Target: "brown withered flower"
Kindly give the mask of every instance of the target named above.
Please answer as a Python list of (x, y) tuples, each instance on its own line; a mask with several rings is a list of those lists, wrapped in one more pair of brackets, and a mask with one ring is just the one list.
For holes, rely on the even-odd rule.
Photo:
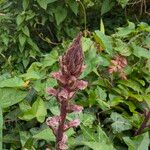
[(72, 44), (67, 51), (59, 60), (60, 66), (60, 70), (51, 74), (53, 78), (57, 80), (59, 87), (56, 89), (52, 88), (48, 88), (47, 91), (49, 95), (55, 96), (59, 104), (60, 108), (60, 115), (55, 116), (53, 117), (49, 117), (46, 122), (48, 126), (52, 129), (53, 132), (56, 137), (56, 149), (59, 150), (66, 150), (67, 148), (66, 141), (67, 143), (67, 137), (65, 133), (64, 132), (70, 128), (72, 127), (76, 127), (80, 124), (80, 120), (78, 119), (73, 120), (69, 122), (66, 121), (66, 119), (67, 113), (78, 112), (82, 112), (83, 108), (84, 107), (80, 106), (74, 104), (70, 101), (78, 90), (82, 90), (86, 88), (87, 86), (87, 82), (82, 80), (77, 79), (82, 73), (85, 67), (83, 63), (84, 58), (82, 49), (81, 44), (82, 33), (79, 33), (77, 37), (75, 39)]
[(127, 79), (127, 78), (124, 72), (124, 68), (126, 67), (127, 63), (127, 62), (126, 58), (120, 55), (117, 55), (113, 58), (115, 59), (112, 59), (108, 70), (110, 74), (114, 73), (118, 73), (121, 78), (123, 79)]

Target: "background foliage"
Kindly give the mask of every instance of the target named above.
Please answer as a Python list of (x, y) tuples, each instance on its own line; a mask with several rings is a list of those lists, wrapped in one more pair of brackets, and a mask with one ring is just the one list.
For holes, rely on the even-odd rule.
[[(44, 122), (46, 117), (60, 113), (54, 98), (47, 95), (45, 91), (46, 87), (52, 87), (57, 86), (56, 81), (49, 76), (51, 72), (58, 69), (58, 58), (66, 49), (72, 40), (80, 30), (85, 31), (85, 35), (82, 40), (82, 45), (85, 55), (85, 62), (87, 67), (81, 77), (86, 79), (89, 83), (88, 88), (75, 97), (75, 102), (85, 107), (83, 114), (75, 114), (68, 116), (68, 120), (76, 116), (80, 118), (82, 123), (79, 128), (68, 131), (69, 141), (69, 150), (91, 149), (96, 150), (111, 149), (148, 150), (149, 142), (149, 122), (147, 121), (144, 127), (140, 126), (148, 115), (150, 107), (150, 35), (149, 3), (148, 0), (85, 0), (80, 1), (68, 0), (61, 1), (57, 0), (0, 0), (0, 95), (0, 149), (8, 150), (27, 149), (31, 150), (38, 149), (54, 149), (55, 141), (54, 137), (51, 131)], [(116, 54), (120, 54), (126, 58), (128, 62), (125, 71), (128, 80), (121, 80), (118, 74), (109, 74), (108, 69), (110, 62)]]

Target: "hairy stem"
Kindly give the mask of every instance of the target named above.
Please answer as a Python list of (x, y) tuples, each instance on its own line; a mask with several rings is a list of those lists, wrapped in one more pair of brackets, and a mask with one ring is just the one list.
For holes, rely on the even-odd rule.
[(56, 149), (59, 150), (60, 150), (58, 145), (59, 141), (61, 141), (63, 137), (64, 130), (64, 126), (66, 118), (67, 112), (68, 101), (64, 101), (63, 103), (62, 101), (60, 108), (61, 106), (60, 111), (60, 115), (61, 119), (58, 129), (56, 139)]

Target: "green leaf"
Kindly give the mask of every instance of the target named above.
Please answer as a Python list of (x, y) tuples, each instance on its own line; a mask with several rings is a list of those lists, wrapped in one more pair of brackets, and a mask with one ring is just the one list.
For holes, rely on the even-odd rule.
[(47, 128), (34, 135), (33, 136), (34, 139), (41, 140), (51, 141), (55, 141), (55, 137), (51, 129), (49, 128)]
[(34, 118), (37, 118), (38, 121), (42, 123), (45, 119), (45, 117), (47, 114), (46, 108), (44, 103), (42, 99), (39, 97), (33, 104), (31, 109), (26, 110), (28, 111), (23, 112), (23, 114), (19, 117), (20, 119), (28, 121)]
[(92, 40), (89, 38), (82, 37), (82, 48), (84, 52), (85, 52), (90, 50), (92, 45), (94, 44)]
[(22, 23), (25, 19), (25, 15), (23, 14), (19, 14), (16, 19), (16, 22), (18, 26), (22, 24)]
[(2, 108), (6, 108), (20, 102), (21, 101), (25, 98), (27, 93), (24, 91), (19, 90), (11, 88), (0, 88), (0, 105)]
[(143, 57), (149, 59), (150, 59), (150, 51), (146, 49), (136, 45), (135, 43), (132, 43), (133, 53), (134, 55), (140, 58)]
[(103, 47), (108, 54), (112, 55), (113, 51), (112, 50), (112, 46), (108, 37), (100, 31), (98, 30), (96, 30), (94, 34), (94, 37), (96, 41), (97, 42)]
[(128, 21), (128, 26), (127, 27), (123, 27), (117, 28), (118, 32), (114, 35), (121, 37), (126, 37), (131, 33), (135, 31), (135, 24), (131, 22)]
[(2, 150), (2, 139), (3, 125), (3, 115), (1, 105), (0, 108), (0, 149)]
[(56, 8), (54, 12), (55, 17), (57, 25), (61, 25), (59, 24), (62, 23), (65, 19), (67, 16), (67, 12), (66, 8), (60, 6), (56, 7)]
[(105, 33), (105, 29), (104, 24), (102, 19), (101, 18), (100, 26), (100, 30), (104, 35)]
[(150, 141), (149, 138), (149, 133), (147, 132), (145, 133), (144, 133), (133, 138), (127, 137), (123, 137), (124, 142), (128, 145), (128, 150), (148, 150), (149, 148)]
[(101, 12), (101, 16), (102, 15), (110, 11), (114, 5), (115, 3), (110, 0), (104, 0), (102, 4)]
[(1, 81), (0, 82), (0, 88), (6, 87), (10, 87), (19, 88), (23, 87), (24, 83), (25, 82), (21, 79), (17, 77), (12, 77), (14, 78), (5, 79)]
[(43, 65), (42, 64), (38, 62), (34, 62), (34, 64), (33, 62), (27, 71), (28, 72), (19, 76), (26, 78), (24, 79), (29, 80), (30, 79), (34, 80), (41, 79), (43, 75), (44, 77), (45, 73), (44, 71), (41, 71), (41, 69)]
[(27, 36), (30, 37), (30, 35), (29, 28), (26, 26), (25, 25), (22, 29), (23, 33)]
[(37, 0), (38, 4), (44, 9), (46, 10), (47, 9), (47, 5), (56, 1), (58, 0)]
[(119, 52), (121, 55), (126, 56), (130, 56), (131, 55), (131, 51), (129, 46), (124, 42), (120, 39), (117, 39), (115, 43), (116, 45), (115, 50)]
[(44, 60), (42, 62), (43, 65), (42, 69), (46, 67), (49, 67), (53, 65), (58, 59), (58, 52), (55, 50), (54, 50), (49, 53), (51, 54), (48, 54), (44, 55)]
[(19, 40), (21, 47), (24, 47), (26, 40), (26, 36), (23, 34), (19, 34)]
[(26, 10), (29, 4), (29, 0), (23, 0), (22, 5), (23, 5), (23, 9)]
[(31, 38), (27, 38), (27, 41), (29, 45), (30, 45), (32, 49), (38, 52), (40, 52), (40, 51), (37, 45)]
[(93, 123), (93, 122), (95, 119), (95, 117), (91, 114), (85, 113), (81, 113), (80, 115), (80, 119), (82, 123), (85, 127), (92, 127)]
[(121, 80), (117, 83), (119, 83), (130, 88), (139, 93), (139, 92), (142, 93), (143, 91), (139, 83), (135, 81), (129, 79), (129, 80), (124, 81), (126, 80)]
[(95, 135), (92, 135), (93, 134), (94, 134), (93, 131), (92, 134), (91, 135), (91, 131), (90, 133), (89, 130), (88, 130), (82, 126), (83, 131), (86, 133), (85, 136), (90, 138), (88, 139), (90, 140), (86, 141), (84, 139), (82, 140), (84, 141), (79, 144), (83, 144), (93, 149), (94, 150), (105, 150), (103, 149), (108, 150), (115, 150), (115, 147), (114, 149), (113, 145), (110, 140), (107, 136), (105, 132), (104, 132), (99, 125), (97, 128), (97, 133)]
[(129, 0), (117, 0), (120, 4), (122, 7), (123, 8), (125, 8), (128, 3)]
[(113, 125), (111, 125), (113, 129), (114, 134), (115, 133), (119, 133), (123, 131), (128, 130), (132, 128), (132, 126), (128, 120), (128, 119), (123, 118), (125, 117), (121, 117), (123, 116), (115, 112), (112, 112), (111, 117), (111, 119), (115, 122), (111, 124)]
[(72, 0), (68, 0), (68, 3), (70, 8), (74, 13), (76, 16), (78, 12), (78, 2), (73, 0), (72, 2)]
[(20, 140), (23, 148), (25, 145), (25, 144), (27, 141), (31, 136), (29, 132), (25, 131), (19, 131), (20, 139)]
[(143, 98), (146, 102), (149, 108), (150, 108), (150, 94), (146, 94), (148, 95), (144, 95)]

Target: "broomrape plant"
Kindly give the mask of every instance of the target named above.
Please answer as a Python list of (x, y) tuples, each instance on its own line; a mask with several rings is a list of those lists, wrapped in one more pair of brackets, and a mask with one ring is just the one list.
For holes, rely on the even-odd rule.
[(64, 132), (73, 127), (77, 127), (80, 123), (80, 120), (78, 119), (68, 122), (66, 120), (67, 113), (78, 112), (82, 112), (83, 108), (82, 106), (79, 106), (71, 103), (71, 100), (77, 91), (85, 89), (87, 86), (87, 82), (82, 80), (78, 79), (85, 67), (83, 60), (84, 59), (81, 44), (82, 33), (79, 33), (75, 40), (74, 40), (72, 44), (64, 55), (60, 57), (59, 61), (60, 65), (60, 69), (58, 72), (54, 72), (52, 73), (52, 77), (57, 80), (59, 87), (56, 89), (52, 88), (48, 88), (47, 90), (48, 94), (55, 96), (60, 107), (60, 115), (55, 116), (47, 118), (46, 122), (47, 124), (51, 129), (56, 138), (56, 149), (59, 150), (64, 150), (68, 149), (67, 144), (66, 146), (67, 140), (67, 136)]

